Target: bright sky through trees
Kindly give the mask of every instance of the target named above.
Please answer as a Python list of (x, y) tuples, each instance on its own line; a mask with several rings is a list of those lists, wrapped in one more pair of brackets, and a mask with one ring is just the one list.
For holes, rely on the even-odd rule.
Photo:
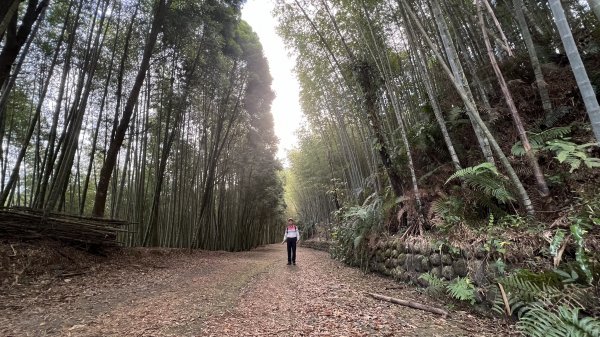
[(273, 2), (269, 0), (248, 0), (242, 11), (242, 18), (249, 23), (258, 35), (269, 63), (270, 71), (273, 77), (273, 83), (272, 87), (276, 95), (272, 108), (275, 126), (275, 132), (280, 141), (277, 157), (285, 161), (286, 151), (295, 146), (297, 141), (295, 133), (303, 119), (299, 104), (299, 86), (293, 71), (294, 60), (289, 56), (281, 39), (276, 32), (277, 21), (272, 16)]

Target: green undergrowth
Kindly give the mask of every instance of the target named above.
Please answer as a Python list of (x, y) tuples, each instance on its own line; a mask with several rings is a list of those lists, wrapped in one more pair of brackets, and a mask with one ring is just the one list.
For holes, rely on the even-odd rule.
[[(474, 220), (478, 215), (480, 220), (472, 223), (464, 220), (464, 213), (458, 214), (454, 209), (437, 204), (434, 213), (439, 217), (439, 225), (428, 230), (426, 236), (434, 248), (459, 258), (477, 259), (485, 264), (486, 278), (483, 282), (474, 280), (475, 273), (471, 270), (467, 276), (446, 280), (429, 272), (421, 274), (417, 283), (428, 286), (425, 291), (437, 298), (445, 298), (449, 307), (456, 305), (486, 307), (492, 315), (515, 322), (516, 328), (526, 336), (600, 336), (600, 264), (598, 260), (598, 252), (593, 250), (600, 238), (600, 196), (596, 193), (581, 192), (569, 209), (550, 224), (506, 212), (497, 215), (490, 207), (478, 214), (472, 214)], [(373, 194), (362, 206), (340, 209), (337, 214), (339, 225), (335, 227), (330, 251), (333, 257), (367, 271), (369, 267), (369, 258), (373, 254), (377, 240), (384, 240), (389, 234), (384, 234), (386, 217), (390, 212), (390, 203)], [(505, 181), (495, 169), (486, 164), (454, 174), (447, 180), (462, 179), (469, 186), (488, 196), (488, 200), (501, 209), (503, 202), (510, 203), (510, 191), (501, 184), (489, 183), (496, 178)], [(469, 250), (473, 243), (477, 242), (477, 247)], [(484, 206), (473, 204), (473, 209)], [(477, 176), (487, 176), (480, 180)], [(493, 186), (500, 190), (494, 191)]]

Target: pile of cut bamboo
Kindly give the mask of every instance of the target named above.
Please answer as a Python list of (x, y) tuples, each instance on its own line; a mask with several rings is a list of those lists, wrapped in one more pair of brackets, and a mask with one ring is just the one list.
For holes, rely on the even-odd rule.
[(11, 208), (9, 209), (0, 209), (0, 237), (23, 238), (31, 239), (34, 238), (49, 238), (74, 243), (90, 245), (112, 246), (120, 244), (117, 239), (119, 233), (127, 233), (126, 227), (127, 222), (121, 220), (76, 216), (27, 208)]

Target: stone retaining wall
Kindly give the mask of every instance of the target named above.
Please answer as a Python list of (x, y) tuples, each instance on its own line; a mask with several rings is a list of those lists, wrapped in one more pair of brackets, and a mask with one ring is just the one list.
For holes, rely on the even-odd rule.
[(307, 241), (305, 241), (301, 240), (299, 244), (300, 246), (328, 252), (331, 244), (329, 241), (305, 240)]
[[(419, 278), (423, 274), (428, 272), (437, 277), (446, 280), (450, 280), (460, 277), (469, 276), (475, 285), (480, 286), (487, 285), (494, 273), (493, 266), (489, 266), (484, 260), (486, 253), (482, 246), (464, 250), (450, 247), (446, 245), (435, 246), (424, 238), (409, 239), (404, 241), (397, 238), (391, 238), (386, 240), (379, 241), (370, 251), (369, 269), (393, 278), (401, 282), (411, 282), (423, 286), (427, 286), (427, 282)], [(329, 251), (331, 243), (327, 241), (316, 240), (300, 241), (300, 246), (306, 247), (323, 251)]]
[(475, 285), (481, 286), (487, 284), (488, 280), (487, 276), (493, 272), (484, 261), (486, 254), (482, 247), (468, 250), (452, 249), (444, 244), (437, 247), (423, 239), (401, 241), (396, 239), (381, 241), (371, 251), (370, 270), (392, 277), (401, 282), (411, 282), (427, 287), (426, 281), (419, 279), (420, 275), (428, 272), (440, 279), (451, 280), (457, 277), (464, 277), (468, 275)]

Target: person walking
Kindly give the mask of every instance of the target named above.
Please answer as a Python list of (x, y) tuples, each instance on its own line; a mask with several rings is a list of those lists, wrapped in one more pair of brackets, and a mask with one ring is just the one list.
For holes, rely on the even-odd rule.
[(296, 265), (296, 246), (300, 239), (300, 234), (297, 227), (294, 222), (292, 218), (287, 219), (287, 225), (284, 236), (282, 244), (287, 243), (287, 254), (288, 260), (287, 265), (291, 264)]

